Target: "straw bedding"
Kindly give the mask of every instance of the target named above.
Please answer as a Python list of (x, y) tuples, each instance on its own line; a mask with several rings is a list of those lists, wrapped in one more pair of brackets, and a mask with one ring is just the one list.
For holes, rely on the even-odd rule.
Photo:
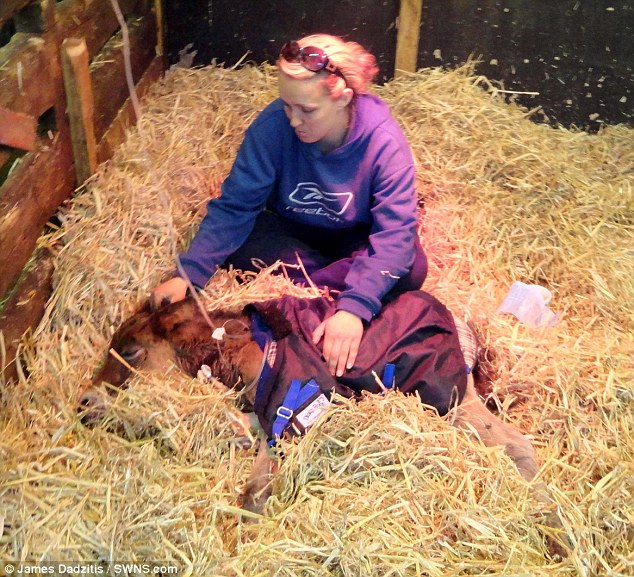
[[(232, 395), (177, 373), (137, 375), (113, 404), (102, 427), (83, 428), (75, 413), (76, 392), (103, 358), (110, 335), (172, 268), (174, 255), (189, 241), (207, 201), (229, 169), (246, 125), (276, 94), (275, 75), (270, 68), (174, 70), (145, 99), (141, 121), (118, 152), (62, 213), (63, 229), (41, 241), (56, 251), (55, 290), (42, 324), (22, 349), (29, 377), (2, 389), (0, 447), (3, 464), (0, 480), (1, 557), (6, 560), (108, 563), (115, 561), (179, 566), (180, 575), (265, 576), (634, 575), (634, 318), (634, 133), (626, 127), (608, 127), (595, 135), (532, 123), (531, 112), (509, 103), (470, 64), (455, 71), (424, 70), (377, 88), (402, 124), (415, 153), (421, 206), (421, 235), (431, 263), (425, 288), (475, 324), (489, 355), (495, 377), (489, 401), (502, 417), (533, 437), (542, 468), (539, 479), (547, 485), (564, 530), (576, 549), (565, 559), (551, 557), (544, 546), (546, 504), (538, 502), (502, 451), (488, 448), (422, 409), (415, 400), (392, 394), (337, 408), (301, 441), (282, 445), (286, 455), (264, 519), (249, 525), (237, 506), (238, 492), (248, 476), (254, 453), (237, 446), (231, 426)], [(562, 318), (555, 328), (531, 329), (496, 311), (513, 280), (543, 284), (553, 292), (552, 307)], [(312, 295), (265, 270), (246, 284), (237, 284), (234, 273), (219, 273), (205, 294), (210, 305), (233, 306), (285, 292)]]

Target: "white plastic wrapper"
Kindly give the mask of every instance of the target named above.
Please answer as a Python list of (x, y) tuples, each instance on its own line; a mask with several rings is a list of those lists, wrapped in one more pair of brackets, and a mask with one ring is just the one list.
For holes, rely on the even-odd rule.
[(556, 325), (559, 321), (559, 317), (547, 305), (551, 302), (552, 294), (548, 289), (539, 285), (531, 284), (526, 284), (517, 280), (512, 285), (502, 304), (497, 311), (500, 313), (507, 313), (512, 314), (521, 322), (532, 327), (543, 327)]

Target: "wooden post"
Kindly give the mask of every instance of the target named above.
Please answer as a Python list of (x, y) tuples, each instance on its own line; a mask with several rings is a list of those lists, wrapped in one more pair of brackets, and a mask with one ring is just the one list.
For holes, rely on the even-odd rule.
[(162, 0), (154, 0), (154, 8), (156, 20), (156, 24), (157, 44), (156, 49), (157, 55), (163, 58), (164, 56), (164, 20), (162, 4)]
[(94, 173), (97, 165), (96, 143), (94, 125), (94, 102), (89, 70), (89, 56), (86, 43), (83, 39), (69, 38), (62, 43), (62, 58), (65, 90), (75, 165), (78, 186)]
[(397, 42), (394, 74), (396, 78), (400, 72), (415, 72), (417, 63), (418, 50), (422, 8), (422, 0), (401, 0), (398, 24)]

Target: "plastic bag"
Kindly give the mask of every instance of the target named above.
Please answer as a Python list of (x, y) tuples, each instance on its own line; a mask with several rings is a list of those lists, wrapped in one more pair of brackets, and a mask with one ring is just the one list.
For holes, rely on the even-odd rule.
[(539, 285), (531, 284), (526, 284), (520, 281), (516, 281), (512, 285), (502, 304), (498, 309), (498, 313), (508, 313), (512, 314), (521, 322), (532, 327), (538, 327), (553, 326), (559, 322), (559, 316), (547, 306), (551, 302), (552, 294), (548, 289)]

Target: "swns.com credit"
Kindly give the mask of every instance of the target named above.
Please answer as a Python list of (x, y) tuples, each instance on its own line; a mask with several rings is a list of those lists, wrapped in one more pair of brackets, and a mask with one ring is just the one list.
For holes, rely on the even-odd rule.
[(55, 577), (69, 575), (115, 575), (134, 577), (149, 575), (166, 576), (177, 576), (182, 572), (179, 566), (156, 563), (81, 563), (45, 562), (37, 564), (29, 563), (18, 563), (6, 562), (0, 566), (1, 576), (44, 575)]

